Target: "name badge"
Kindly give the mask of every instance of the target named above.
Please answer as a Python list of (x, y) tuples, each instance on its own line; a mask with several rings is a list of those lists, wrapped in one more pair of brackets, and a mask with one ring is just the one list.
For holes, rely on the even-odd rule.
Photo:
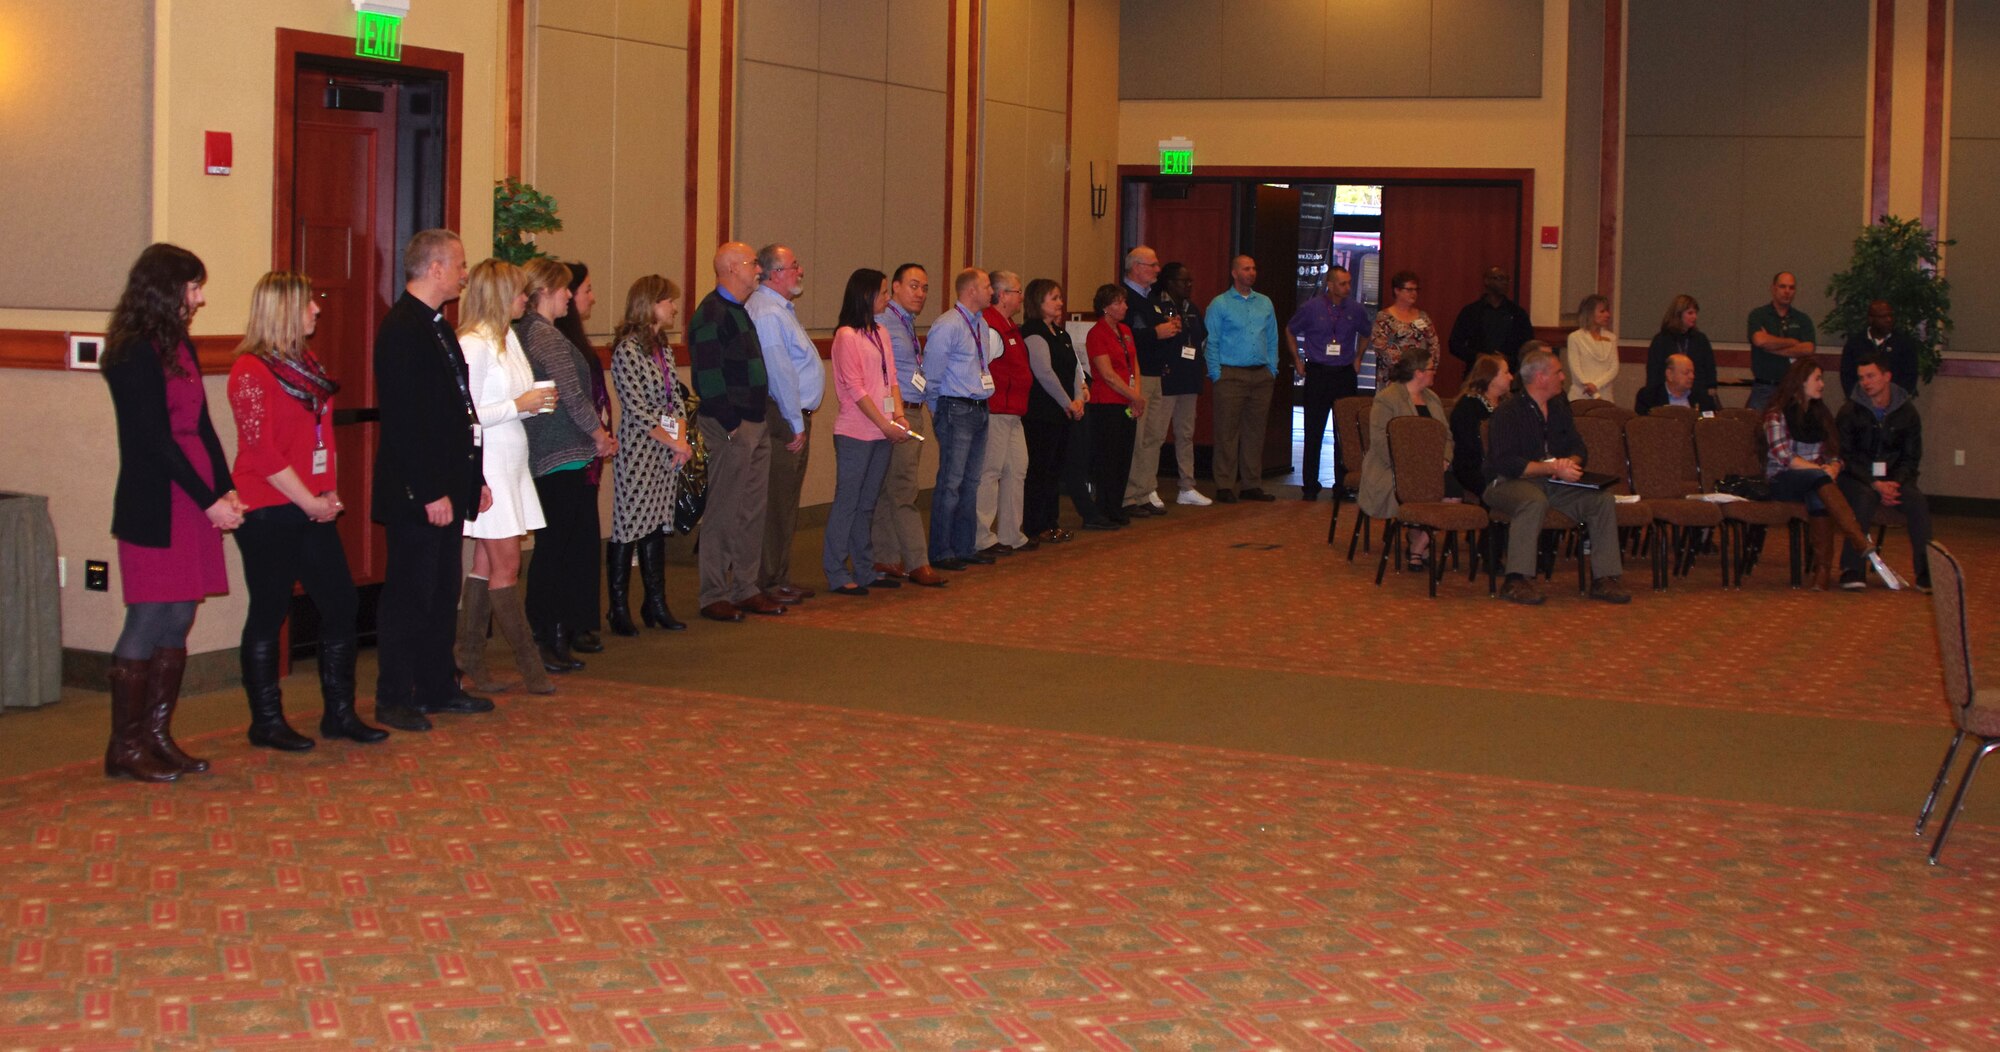
[(677, 417), (671, 414), (662, 414), (660, 425), (667, 434), (669, 438), (679, 440), (682, 436), (682, 421)]
[(1874, 478), (1887, 478), (1887, 462), (1878, 460), (1872, 463), (1872, 473)]
[(475, 448), (480, 448), (483, 444), (483, 436), (482, 429), (479, 424), (475, 423), (471, 425), (471, 435), (472, 443)]
[(927, 382), (922, 373), (913, 373), (911, 377), (911, 386), (917, 393), (921, 394), (925, 392), (927, 387)]
[(1185, 360), (1195, 360), (1197, 353), (1197, 349), (1191, 345), (1184, 345), (1181, 354), (1181, 358)]
[(330, 465), (330, 451), (321, 447), (313, 452), (311, 466), (311, 474), (318, 475), (327, 473)]
[(984, 391), (991, 392), (995, 389), (995, 384), (993, 378), (990, 374), (982, 374), (980, 379), (981, 381), (981, 386)]
[(893, 395), (884, 394), (881, 399), (881, 409), (884, 415), (893, 417), (896, 411), (897, 405), (897, 400)]

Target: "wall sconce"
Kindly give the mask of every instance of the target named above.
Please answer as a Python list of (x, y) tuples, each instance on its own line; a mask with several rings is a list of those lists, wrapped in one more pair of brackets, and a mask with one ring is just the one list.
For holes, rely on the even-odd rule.
[(1109, 189), (1108, 184), (1100, 184), (1095, 177), (1095, 162), (1091, 161), (1089, 165), (1090, 207), (1092, 219), (1103, 219), (1108, 211), (1108, 203)]

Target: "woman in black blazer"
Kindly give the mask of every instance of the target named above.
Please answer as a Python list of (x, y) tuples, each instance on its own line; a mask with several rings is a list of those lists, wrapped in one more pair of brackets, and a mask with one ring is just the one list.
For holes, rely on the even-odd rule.
[(120, 456), (113, 520), (126, 616), (109, 674), (114, 705), (104, 772), (151, 782), (173, 781), (182, 773), (207, 771), (209, 764), (182, 751), (169, 734), (187, 657), (186, 642), (200, 600), (228, 590), (220, 532), (240, 526), (242, 515), (224, 454), (208, 413), (200, 369), (187, 329), (195, 312), (204, 304), (205, 267), (190, 251), (168, 244), (154, 244), (141, 252), (112, 316), (101, 368), (113, 399)]

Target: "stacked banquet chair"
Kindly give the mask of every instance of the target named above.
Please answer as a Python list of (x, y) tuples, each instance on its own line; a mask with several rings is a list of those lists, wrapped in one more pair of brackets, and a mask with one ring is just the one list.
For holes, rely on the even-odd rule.
[(1936, 865), (1947, 837), (1961, 809), (1969, 786), (1983, 758), (2000, 748), (2000, 688), (1980, 689), (1971, 663), (1964, 572), (1957, 560), (1941, 545), (1934, 542), (1929, 547), (1934, 586), (1932, 600), (1946, 699), (1956, 731), (1914, 827), (1920, 838), (1951, 770), (1958, 748), (1969, 733), (1978, 740), (1977, 748), (1954, 794), (1929, 855), (1929, 864)]
[[(1338, 461), (1341, 484), (1335, 487), (1332, 516), (1329, 523), (1328, 544), (1335, 543), (1342, 500), (1346, 492), (1358, 492), (1368, 441), (1368, 421), (1374, 398), (1367, 396), (1348, 396), (1336, 399), (1333, 409)], [(1356, 501), (1356, 518), (1347, 556), (1350, 563), (1354, 558), (1357, 544), (1362, 551), (1367, 551), (1371, 519)]]
[[(1620, 480), (1608, 490), (1615, 497), (1633, 493), (1624, 431), (1615, 419), (1606, 414), (1576, 416), (1574, 423), (1586, 446), (1587, 454), (1586, 470), (1613, 476)], [(1666, 569), (1665, 548), (1655, 537), (1656, 513), (1644, 499), (1637, 501), (1620, 501), (1615, 507), (1621, 547), (1635, 554), (1650, 553), (1653, 566), (1653, 589), (1665, 588)]]
[[(1577, 559), (1579, 591), (1588, 593), (1590, 579), (1588, 559), (1581, 541), (1582, 523), (1551, 506), (1547, 508), (1539, 528), (1542, 534), (1537, 567), (1547, 579), (1553, 581), (1554, 563), (1566, 550)], [(1489, 507), (1485, 509), (1490, 523), (1485, 533), (1484, 558), (1488, 576), (1489, 594), (1498, 595), (1498, 580), (1504, 568), (1507, 534), (1514, 526), (1510, 514)], [(1480, 422), (1480, 433), (1484, 463), (1490, 459), (1490, 420)], [(1480, 560), (1473, 560), (1471, 574), (1476, 576)]]
[[(1808, 509), (1804, 502), (1745, 500), (1720, 504), (1725, 522), (1725, 544), (1731, 548), (1727, 560), (1733, 567), (1732, 585), (1739, 587), (1755, 558), (1748, 545), (1748, 532), (1751, 527), (1787, 527), (1789, 538), (1791, 587), (1801, 588), (1807, 566), (1804, 548)], [(1765, 477), (1758, 430), (1739, 419), (1716, 416), (1693, 419), (1693, 430), (1703, 489), (1716, 493), (1721, 482), (1732, 475), (1758, 479)]]
[[(1703, 534), (1721, 529), (1724, 517), (1720, 505), (1686, 498), (1702, 490), (1692, 453), (1692, 431), (1686, 420), (1653, 415), (1626, 420), (1624, 430), (1633, 486), (1655, 522), (1655, 569), (1657, 585), (1664, 587), (1675, 576), (1684, 576), (1691, 568)], [(1723, 586), (1730, 583), (1727, 545), (1720, 545)]]
[[(1430, 598), (1435, 598), (1443, 567), (1444, 546), (1460, 532), (1473, 534), (1489, 528), (1486, 513), (1476, 505), (1446, 502), (1444, 490), (1445, 454), (1449, 432), (1444, 422), (1416, 416), (1390, 419), (1387, 431), (1398, 506), (1396, 517), (1383, 524), (1383, 546), (1375, 582), (1380, 586), (1389, 562), (1403, 548), (1399, 541), (1409, 531), (1422, 531), (1430, 540), (1430, 557), (1425, 564)], [(1477, 575), (1477, 559), (1472, 574)]]

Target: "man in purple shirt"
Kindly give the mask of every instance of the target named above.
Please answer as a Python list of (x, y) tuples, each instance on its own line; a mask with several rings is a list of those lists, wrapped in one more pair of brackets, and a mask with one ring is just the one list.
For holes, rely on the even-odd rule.
[[(1326, 426), (1334, 401), (1357, 393), (1356, 360), (1371, 323), (1364, 308), (1350, 297), (1351, 275), (1344, 267), (1334, 266), (1329, 273), (1325, 294), (1301, 305), (1287, 324), (1284, 336), (1290, 347), (1294, 370), (1304, 383), (1304, 452), (1302, 500), (1315, 501), (1322, 489), (1320, 478), (1321, 453)], [(1344, 436), (1336, 436), (1336, 445)]]

